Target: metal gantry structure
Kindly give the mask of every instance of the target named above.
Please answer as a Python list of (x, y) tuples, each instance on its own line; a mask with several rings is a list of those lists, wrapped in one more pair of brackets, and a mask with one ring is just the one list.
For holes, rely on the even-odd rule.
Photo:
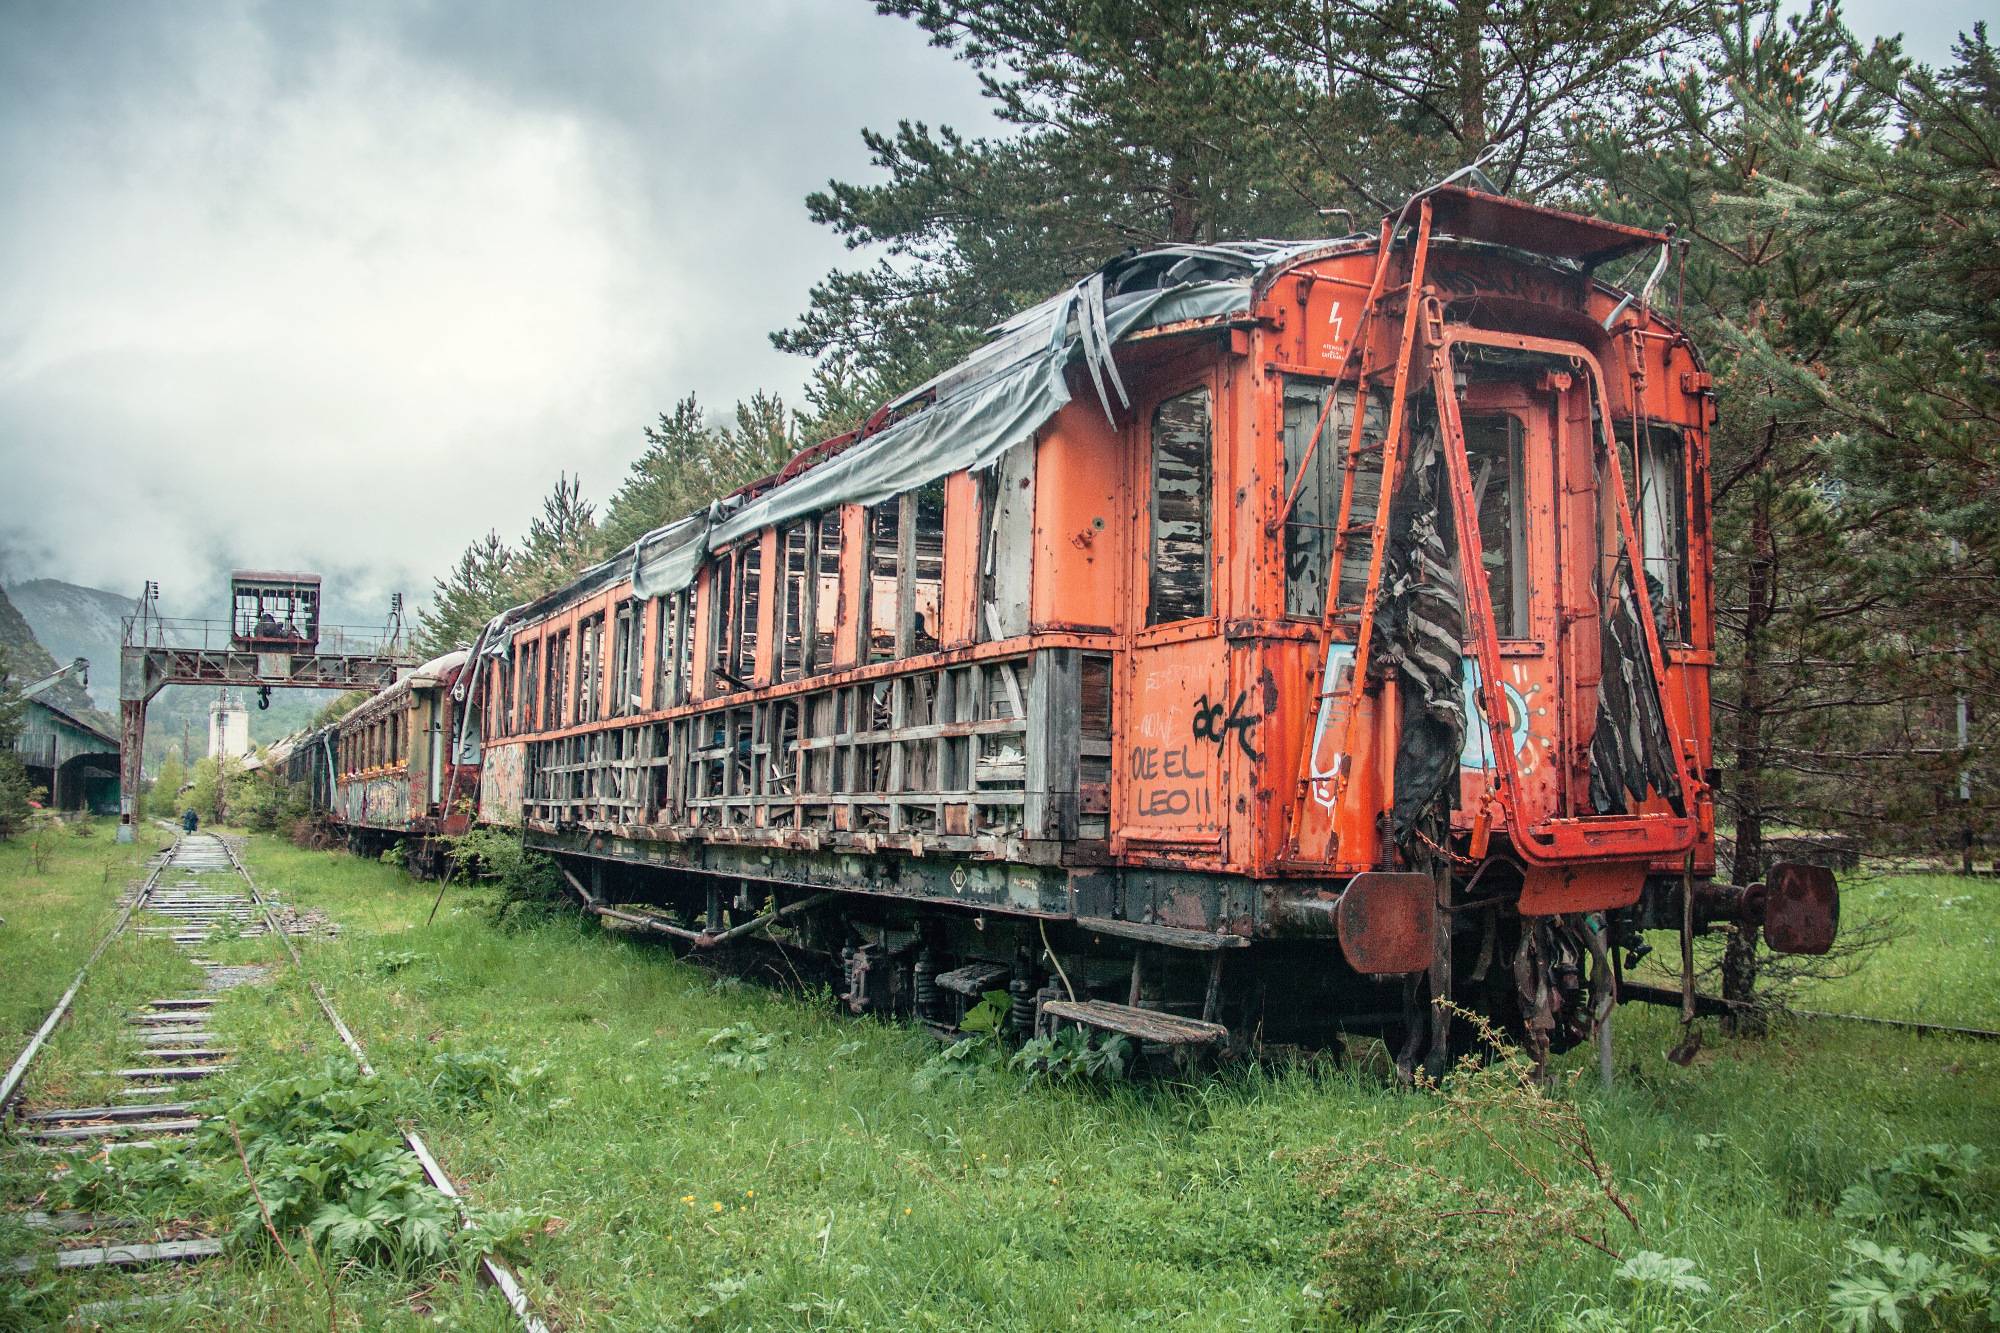
[(292, 585), (310, 589), (311, 615), (303, 620), (276, 621), (240, 592), (271, 585), (280, 575), (239, 573), (232, 580), (232, 614), (229, 620), (169, 619), (158, 613), (158, 583), (148, 580), (133, 613), (124, 619), (120, 669), (120, 842), (132, 842), (140, 782), (147, 706), (168, 685), (210, 685), (263, 692), (273, 688), (381, 691), (415, 668), (416, 659), (403, 625), (400, 594), (394, 598), (386, 624), (378, 630), (319, 625), (317, 614), (318, 576), (285, 575)]

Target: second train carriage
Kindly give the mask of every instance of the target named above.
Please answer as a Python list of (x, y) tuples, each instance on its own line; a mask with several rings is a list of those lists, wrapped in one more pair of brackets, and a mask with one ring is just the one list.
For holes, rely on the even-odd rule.
[(461, 649), (426, 662), (392, 687), (366, 700), (329, 728), (310, 737), (295, 750), (300, 770), (314, 784), (316, 808), (323, 808), (358, 850), (377, 852), (401, 842), (413, 868), (431, 874), (443, 868), (443, 837), (464, 832), (471, 826), (471, 798), (478, 781), (477, 732), (464, 727), (454, 700), (469, 654)]
[[(1398, 1031), (1405, 1061), (1448, 1051), (1451, 999), (1490, 1012), (1544, 1050), (1578, 1040), (1609, 998), (1617, 948), (1643, 929), (1731, 913), (1766, 922), (1774, 946), (1823, 950), (1838, 910), (1829, 878), (1784, 867), (1752, 892), (1716, 890), (1708, 690), (1713, 652), (1706, 463), (1714, 400), (1697, 352), (1650, 304), (1595, 278), (1607, 261), (1666, 254), (1663, 236), (1448, 186), (1422, 194), (1371, 238), (1170, 248), (1127, 257), (1006, 325), (972, 358), (769, 478), (673, 525), (488, 628), (459, 672), (460, 720), (478, 748), (477, 816), (556, 856), (593, 901), (660, 905), (654, 927), (705, 944), (770, 911), (833, 967), (848, 1005), (951, 1023), (984, 991), (1006, 988), (1018, 1026), (1077, 1022), (1168, 1045)], [(368, 827), (366, 764), (342, 769), (350, 827)], [(341, 733), (381, 726), (360, 709)]]

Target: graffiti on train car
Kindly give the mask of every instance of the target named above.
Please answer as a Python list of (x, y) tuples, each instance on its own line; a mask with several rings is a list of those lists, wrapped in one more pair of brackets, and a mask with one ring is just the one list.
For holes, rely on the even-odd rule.
[(1127, 808), (1132, 821), (1164, 828), (1212, 828), (1217, 818), (1221, 744), (1232, 732), (1219, 730), (1226, 717), (1212, 712), (1211, 661), (1185, 643), (1156, 649), (1168, 659), (1140, 673), (1135, 681), (1134, 718), (1131, 743), (1126, 747), (1128, 789)]
[(1138, 812), (1142, 817), (1175, 816), (1211, 813), (1210, 793), (1206, 783), (1208, 775), (1203, 755), (1195, 746), (1185, 744), (1177, 746), (1141, 745), (1132, 747), (1129, 774), (1135, 783)]
[(1243, 753), (1253, 761), (1262, 757), (1252, 742), (1252, 736), (1262, 717), (1245, 709), (1248, 698), (1248, 690), (1239, 692), (1234, 701), (1226, 710), (1221, 703), (1211, 703), (1206, 693), (1196, 700), (1193, 733), (1196, 739), (1210, 742), (1219, 749), (1227, 746), (1232, 735)]

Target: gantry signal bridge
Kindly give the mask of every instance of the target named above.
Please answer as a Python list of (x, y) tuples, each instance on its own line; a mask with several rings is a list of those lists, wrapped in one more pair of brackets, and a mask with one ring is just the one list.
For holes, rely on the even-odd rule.
[(140, 785), (147, 704), (166, 686), (179, 684), (221, 686), (260, 691), (276, 688), (380, 691), (394, 684), (418, 664), (402, 622), (400, 594), (395, 598), (386, 625), (378, 630), (318, 624), (318, 576), (240, 572), (232, 577), (232, 617), (227, 620), (171, 619), (157, 613), (158, 584), (149, 581), (132, 614), (124, 618), (120, 669), (120, 842), (131, 842)]

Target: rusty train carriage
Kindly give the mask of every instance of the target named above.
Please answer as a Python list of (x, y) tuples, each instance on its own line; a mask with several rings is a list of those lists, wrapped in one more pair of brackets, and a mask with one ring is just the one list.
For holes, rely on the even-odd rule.
[(298, 765), (291, 780), (318, 783), (322, 766), (330, 777), (329, 810), (356, 847), (375, 851), (401, 841), (417, 869), (440, 869), (444, 850), (439, 838), (467, 831), (472, 821), (468, 798), (478, 779), (477, 754), (459, 749), (466, 741), (456, 735), (453, 693), (468, 659), (467, 651), (461, 649), (424, 663), (399, 682), (362, 703), (332, 727), (308, 737), (297, 747)]
[[(558, 855), (594, 901), (664, 905), (660, 929), (705, 943), (762, 907), (812, 904), (786, 923), (837, 967), (848, 1004), (950, 1022), (986, 987), (1009, 988), (1017, 1024), (1076, 1021), (1171, 1045), (1401, 1029), (1413, 1059), (1430, 999), (1459, 995), (1551, 1046), (1579, 1039), (1607, 991), (1611, 951), (1647, 925), (1695, 925), (1719, 898), (1687, 891), (1714, 875), (1707, 683), (1712, 658), (1707, 479), (1710, 383), (1692, 346), (1655, 311), (1592, 276), (1613, 258), (1650, 259), (1666, 238), (1446, 185), (1419, 197), (1377, 235), (1318, 244), (1187, 247), (1128, 258), (1001, 329), (989, 348), (840, 439), (496, 622), (474, 647), (463, 726), (479, 749), (478, 816)], [(1824, 948), (1826, 885), (1728, 900), (1788, 919), (1773, 935)], [(1428, 1023), (1440, 1058), (1451, 1028), (1441, 1003)]]

